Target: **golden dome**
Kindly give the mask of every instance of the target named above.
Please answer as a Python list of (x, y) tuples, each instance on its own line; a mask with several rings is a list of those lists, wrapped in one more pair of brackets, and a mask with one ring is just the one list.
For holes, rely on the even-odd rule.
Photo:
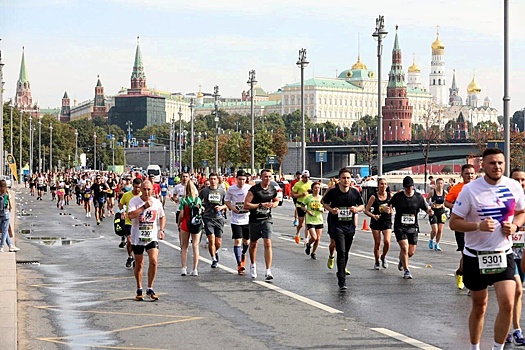
[(444, 50), (445, 48), (444, 44), (439, 38), (439, 34), (434, 42), (433, 41), (432, 46), (431, 44), (432, 50)]
[(467, 92), (470, 94), (478, 94), (481, 92), (481, 88), (478, 84), (475, 79), (475, 77), (474, 75), (472, 80), (467, 87)]
[(202, 92), (200, 90), (197, 95), (197, 98), (202, 98), (203, 96)]
[(412, 65), (408, 67), (408, 72), (411, 73), (420, 73), (420, 69), (419, 66), (416, 65), (415, 59), (415, 55), (414, 53), (413, 59), (413, 63)]
[(357, 70), (367, 70), (367, 66), (363, 63), (360, 60), (360, 56), (358, 56), (358, 60), (357, 61), (351, 68), (352, 70), (356, 69)]

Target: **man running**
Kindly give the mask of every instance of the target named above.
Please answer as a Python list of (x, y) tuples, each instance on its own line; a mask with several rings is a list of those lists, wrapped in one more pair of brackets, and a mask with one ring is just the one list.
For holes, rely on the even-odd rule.
[(222, 243), (222, 236), (224, 228), (224, 218), (221, 211), (228, 208), (224, 203), (224, 199), (226, 192), (222, 189), (218, 188), (218, 175), (212, 172), (209, 176), (210, 186), (203, 188), (199, 194), (204, 206), (203, 220), (205, 233), (208, 239), (208, 249), (212, 259), (211, 268), (216, 268), (219, 261), (219, 256), (218, 251), (220, 250)]
[(129, 204), (132, 198), (141, 195), (141, 188), (142, 182), (140, 178), (135, 178), (132, 183), (132, 190), (127, 192), (123, 194), (119, 202), (119, 208), (121, 212), (121, 219), (125, 219), (124, 231), (125, 243), (121, 242), (119, 245), (120, 249), (126, 246), (127, 250), (128, 256), (125, 266), (126, 268), (130, 268), (134, 262), (132, 251), (131, 240), (131, 229), (132, 223), (131, 219), (127, 215), (129, 211)]
[[(444, 205), (451, 210), (453, 207), (456, 200), (464, 185), (469, 183), (474, 180), (475, 176), (475, 167), (471, 164), (464, 164), (461, 169), (461, 174), (463, 182), (457, 184), (451, 187), (449, 191), (445, 197), (445, 201)], [(455, 231), (455, 237), (457, 245), (457, 249), (461, 254), (459, 266), (455, 273), (456, 279), (456, 284), (458, 289), (464, 289), (463, 274), (463, 255), (465, 236), (464, 232)]]
[(245, 270), (246, 255), (249, 245), (249, 211), (244, 209), (244, 201), (251, 186), (246, 183), (247, 178), (244, 170), (239, 170), (236, 175), (236, 183), (228, 188), (224, 201), (226, 206), (232, 211), (231, 218), (232, 239), (234, 240), (234, 245), (233, 250), (237, 263), (239, 275), (243, 275)]
[(103, 183), (100, 175), (96, 175), (95, 182), (92, 186), (93, 200), (93, 204), (95, 211), (95, 216), (97, 225), (100, 225), (101, 221), (104, 217), (104, 208), (106, 199), (106, 195), (109, 190), (109, 188), (106, 183)]
[[(298, 219), (298, 224), (296, 228), (296, 234), (294, 238), (295, 241), (298, 245), (300, 242), (300, 230), (304, 227), (305, 223), (305, 219), (306, 213), (302, 207), (304, 198), (309, 194), (308, 192), (311, 188), (312, 183), (309, 179), (310, 177), (310, 173), (308, 170), (304, 170), (301, 175), (301, 180), (295, 183), (292, 189), (291, 196), (296, 200), (295, 207)], [(307, 243), (308, 233), (305, 229), (305, 243)]]
[(480, 350), (480, 343), (488, 301), (488, 286), (493, 284), (499, 308), (494, 327), (494, 343), (492, 349), (497, 350), (503, 350), (507, 333), (510, 327), (516, 287), (515, 275), (515, 263), (513, 258), (511, 237), (525, 222), (525, 201), (523, 189), (517, 182), (504, 176), (505, 162), (503, 153), (500, 149), (488, 148), (482, 154), (482, 164), (485, 175), (464, 186), (460, 193), (452, 210), (452, 215), (450, 221), (450, 229), (465, 232), (465, 247), (463, 253), (463, 268), (464, 284), (471, 292), (472, 305), (469, 319), (470, 349)]
[(337, 276), (339, 289), (343, 291), (347, 289), (346, 282), (346, 266), (348, 261), (349, 253), (355, 233), (356, 228), (354, 218), (356, 213), (364, 210), (364, 204), (362, 198), (358, 191), (354, 188), (350, 188), (351, 180), (351, 172), (346, 168), (342, 168), (339, 172), (339, 183), (333, 188), (326, 192), (322, 199), (322, 203), (324, 207), (328, 212), (329, 231), (328, 234), (335, 242), (335, 247), (337, 254)]
[[(294, 205), (294, 218), (293, 225), (296, 226), (298, 225), (298, 221), (297, 208), (296, 203), (297, 205), (297, 198), (293, 198), (293, 195), (292, 197)], [(301, 172), (299, 171), (297, 171), (293, 180), (292, 180), (290, 184), (291, 188), (301, 179)]]
[(129, 205), (128, 216), (132, 220), (131, 235), (132, 248), (136, 261), (134, 272), (137, 284), (137, 288), (135, 300), (140, 301), (144, 299), (142, 286), (142, 282), (144, 261), (144, 250), (148, 255), (149, 260), (148, 267), (148, 287), (145, 294), (155, 301), (159, 299), (158, 295), (153, 291), (153, 286), (157, 270), (159, 247), (158, 240), (164, 239), (164, 229), (166, 222), (165, 214), (162, 205), (159, 200), (153, 197), (153, 185), (149, 180), (145, 180), (142, 184), (141, 189), (141, 195), (135, 197), (130, 200)]
[(258, 244), (258, 240), (262, 237), (264, 245), (264, 256), (266, 268), (265, 277), (266, 281), (271, 281), (274, 277), (271, 271), (272, 259), (273, 258), (271, 237), (272, 231), (272, 222), (271, 209), (277, 207), (279, 201), (277, 197), (277, 192), (274, 186), (269, 185), (272, 178), (272, 172), (268, 169), (261, 170), (261, 182), (255, 185), (250, 188), (244, 202), (244, 209), (250, 211), (249, 219), (250, 241), (249, 251), (251, 263), (250, 268), (250, 275), (252, 279), (257, 278), (256, 259), (256, 255)]

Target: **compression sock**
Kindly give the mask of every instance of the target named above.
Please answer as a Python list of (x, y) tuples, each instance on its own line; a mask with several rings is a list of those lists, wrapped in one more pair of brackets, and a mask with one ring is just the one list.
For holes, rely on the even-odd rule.
[(245, 255), (246, 255), (247, 250), (248, 252), (249, 245), (248, 245), (244, 243), (242, 245), (242, 254)]
[(241, 247), (239, 246), (234, 246), (233, 248), (235, 257), (238, 265), (241, 261)]

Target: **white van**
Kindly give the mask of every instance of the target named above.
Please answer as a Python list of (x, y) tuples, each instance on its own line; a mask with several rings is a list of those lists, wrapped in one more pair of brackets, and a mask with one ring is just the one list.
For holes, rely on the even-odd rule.
[(148, 177), (151, 175), (155, 176), (154, 177), (154, 181), (157, 183), (160, 183), (161, 181), (161, 169), (159, 165), (149, 165), (146, 172)]

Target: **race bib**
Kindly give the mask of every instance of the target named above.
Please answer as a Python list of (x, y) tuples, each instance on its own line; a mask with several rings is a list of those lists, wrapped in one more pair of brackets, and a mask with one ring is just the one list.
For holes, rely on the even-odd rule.
[(401, 219), (401, 224), (407, 225), (411, 225), (415, 224), (416, 220), (415, 215), (413, 214), (402, 214)]
[(341, 221), (352, 221), (353, 219), (353, 214), (350, 210), (350, 208), (344, 207), (340, 208), (339, 207), (338, 220)]
[(322, 207), (321, 203), (318, 201), (312, 201), (310, 205), (312, 210), (320, 211)]
[(209, 203), (216, 204), (221, 204), (221, 197), (220, 193), (215, 192), (211, 192), (210, 194), (209, 192), (208, 199)]
[(167, 188), (163, 187), (162, 189), (161, 187), (161, 191), (164, 193), (167, 192)]
[(512, 248), (521, 248), (525, 247), (525, 231), (522, 231), (523, 228), (520, 228), (520, 231), (517, 232), (512, 235), (512, 244), (513, 242)]
[(482, 274), (494, 274), (501, 273), (505, 271), (507, 267), (507, 260), (505, 252), (478, 252), (478, 260), (480, 272)]
[(237, 202), (236, 201), (235, 206), (239, 212), (240, 213), (246, 213), (249, 211), (245, 210), (244, 209), (244, 202)]
[(264, 215), (268, 215), (270, 213), (270, 209), (268, 208), (263, 207), (259, 207), (256, 209), (256, 213), (259, 214)]
[(151, 225), (141, 225), (143, 226), (139, 226), (139, 240), (142, 242), (149, 242), (152, 240), (153, 232), (153, 226)]

